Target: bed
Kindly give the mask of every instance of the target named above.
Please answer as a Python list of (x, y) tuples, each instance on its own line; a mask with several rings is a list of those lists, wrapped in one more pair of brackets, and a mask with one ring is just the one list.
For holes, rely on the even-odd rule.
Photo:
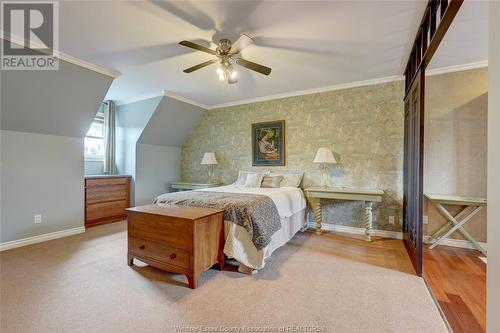
[(160, 205), (181, 205), (220, 208), (225, 210), (225, 243), (224, 252), (227, 257), (240, 262), (240, 271), (247, 273), (253, 270), (263, 269), (265, 262), (275, 250), (288, 242), (300, 230), (306, 226), (306, 201), (303, 191), (299, 187), (285, 186), (277, 188), (247, 187), (243, 185), (234, 184), (226, 186), (191, 191), (168, 193), (158, 196), (154, 202)]

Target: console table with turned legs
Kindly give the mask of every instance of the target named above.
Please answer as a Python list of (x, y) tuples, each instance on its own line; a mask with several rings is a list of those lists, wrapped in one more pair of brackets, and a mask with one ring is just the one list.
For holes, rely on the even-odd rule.
[(364, 221), (366, 241), (371, 241), (371, 237), (370, 232), (372, 227), (373, 219), (372, 208), (373, 202), (381, 202), (384, 194), (382, 190), (347, 188), (331, 188), (311, 187), (305, 189), (306, 195), (309, 199), (315, 211), (316, 229), (316, 234), (320, 235), (322, 232), (322, 200), (327, 199), (353, 201), (363, 201), (364, 203), (365, 214)]

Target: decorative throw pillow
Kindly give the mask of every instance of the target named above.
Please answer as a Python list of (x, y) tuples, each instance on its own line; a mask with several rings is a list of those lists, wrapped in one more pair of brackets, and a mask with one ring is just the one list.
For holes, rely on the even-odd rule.
[(270, 174), (272, 175), (271, 176), (281, 175), (283, 178), (280, 184), (280, 187), (299, 187), (301, 183), (303, 176), (303, 172), (274, 172)]
[[(233, 184), (234, 185), (245, 185), (246, 179), (248, 174), (252, 174), (263, 173), (261, 172), (246, 171), (240, 170), (238, 174), (238, 178), (237, 179)], [(270, 171), (266, 171), (262, 174), (267, 175), (268, 175)]]
[(279, 175), (275, 176), (265, 176), (263, 179), (261, 186), (263, 188), (279, 188), (280, 186), (280, 184), (283, 178), (283, 176)]
[(264, 173), (250, 173), (248, 174), (247, 175), (246, 180), (244, 185), (245, 187), (254, 188), (260, 188), (261, 186), (262, 181), (265, 175)]

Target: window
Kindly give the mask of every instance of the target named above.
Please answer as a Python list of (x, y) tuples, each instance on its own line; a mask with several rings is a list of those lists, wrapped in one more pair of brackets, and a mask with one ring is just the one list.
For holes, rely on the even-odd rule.
[(84, 156), (85, 160), (103, 161), (105, 148), (104, 147), (104, 113), (97, 113), (84, 140)]

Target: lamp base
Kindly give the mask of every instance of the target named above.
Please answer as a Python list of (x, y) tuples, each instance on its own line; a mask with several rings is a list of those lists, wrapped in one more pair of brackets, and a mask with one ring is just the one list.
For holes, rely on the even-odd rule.
[(325, 189), (329, 187), (327, 186), (328, 180), (328, 168), (326, 163), (325, 163), (321, 165), (321, 170), (323, 177), (323, 179), (321, 188)]

